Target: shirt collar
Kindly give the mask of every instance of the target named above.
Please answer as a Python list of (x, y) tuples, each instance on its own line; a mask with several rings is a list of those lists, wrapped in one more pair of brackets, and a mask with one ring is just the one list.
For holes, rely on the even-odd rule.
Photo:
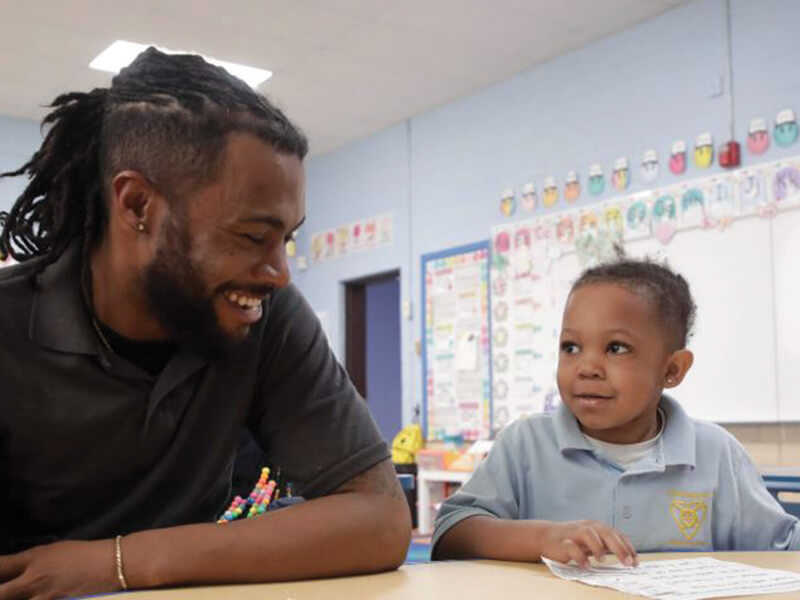
[(559, 449), (562, 453), (566, 450), (588, 450), (592, 452), (593, 448), (580, 430), (577, 420), (567, 407), (563, 401), (558, 407), (554, 416), (554, 421), (555, 431)]
[(680, 404), (669, 396), (662, 396), (660, 405), (666, 414), (666, 425), (661, 439), (665, 465), (676, 465), (683, 464), (696, 467), (696, 439), (694, 423)]
[(36, 286), (29, 324), (29, 333), (31, 340), (50, 349), (63, 352), (95, 355), (99, 354), (98, 340), (86, 307), (81, 286), (81, 244), (76, 241), (71, 244), (55, 261), (46, 267), (36, 278)]
[[(660, 440), (662, 445), (665, 465), (673, 465), (684, 464), (696, 467), (695, 444), (695, 431), (693, 422), (678, 402), (668, 396), (661, 396), (660, 405), (666, 415), (666, 424)], [(562, 453), (568, 450), (595, 450), (580, 430), (577, 420), (562, 401), (556, 412), (553, 419), (556, 437), (559, 449)]]

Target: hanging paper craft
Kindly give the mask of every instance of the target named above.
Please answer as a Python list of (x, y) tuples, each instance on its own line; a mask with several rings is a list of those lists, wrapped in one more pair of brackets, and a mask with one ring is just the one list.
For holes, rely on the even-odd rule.
[(789, 163), (780, 161), (774, 164), (774, 170), (772, 178), (772, 199), (776, 204), (778, 209), (783, 209), (796, 204), (800, 203), (800, 170), (798, 170), (798, 163)]
[(694, 153), (694, 163), (696, 167), (705, 169), (710, 167), (712, 165), (714, 156), (713, 139), (711, 133), (706, 132), (699, 135), (696, 139)]
[(505, 272), (509, 264), (509, 259), (508, 254), (510, 250), (510, 234), (506, 231), (501, 231), (496, 234), (494, 241), (494, 252), (492, 253), (493, 265), (493, 269), (505, 276)]
[(565, 199), (569, 202), (574, 202), (580, 197), (580, 185), (577, 172), (573, 170), (568, 172), (565, 179), (565, 189), (564, 193)]
[(364, 249), (364, 225), (363, 221), (357, 221), (351, 225), (350, 236), (350, 252), (358, 252)]
[(334, 230), (330, 230), (324, 233), (325, 245), (324, 258), (331, 258), (335, 257), (336, 253), (336, 234)]
[[(579, 262), (584, 267), (593, 265), (614, 259), (616, 255), (616, 246), (622, 238), (622, 230), (614, 227), (610, 228), (602, 226), (597, 214), (591, 208), (581, 212), (580, 217), (579, 233), (575, 241), (575, 248)], [(615, 213), (621, 215), (621, 209), (617, 206), (616, 211), (610, 210), (610, 219), (613, 224)], [(605, 219), (607, 215), (601, 214), (600, 219)]]
[(564, 249), (571, 249), (575, 238), (575, 226), (572, 214), (564, 214), (559, 219), (556, 225), (556, 238)]
[(624, 232), (624, 226), (623, 207), (616, 201), (604, 206), (601, 212), (601, 228), (620, 235)]
[(377, 237), (379, 245), (392, 245), (393, 241), (393, 218), (391, 214), (383, 215), (378, 218), (377, 229)]
[(366, 220), (363, 233), (364, 237), (364, 242), (365, 248), (369, 249), (374, 248), (377, 242), (377, 224), (375, 218), (371, 218)]
[(514, 214), (515, 210), (515, 199), (514, 194), (512, 189), (508, 188), (503, 192), (501, 197), (500, 210), (502, 215), (508, 217)]
[(750, 153), (754, 155), (761, 155), (769, 148), (770, 140), (767, 124), (763, 118), (753, 118), (750, 123), (747, 141), (747, 146)]
[(535, 208), (537, 199), (536, 194), (535, 183), (529, 182), (524, 185), (521, 197), (521, 204), (525, 212), (532, 212)]
[(348, 249), (349, 241), (349, 235), (350, 231), (349, 226), (344, 225), (337, 228), (336, 239), (336, 253), (338, 256), (342, 256), (346, 254)]
[(543, 202), (544, 206), (549, 207), (557, 203), (558, 199), (558, 188), (554, 177), (549, 177), (545, 179), (543, 187)]
[(597, 196), (603, 193), (605, 188), (605, 182), (603, 170), (601, 165), (597, 163), (590, 165), (589, 174), (589, 192), (591, 196)]
[(769, 201), (767, 190), (767, 186), (764, 171), (760, 166), (755, 168), (742, 170), (738, 173), (739, 203), (739, 213), (743, 215), (748, 215), (757, 214), (760, 208), (766, 205)]
[(630, 180), (629, 164), (627, 158), (621, 156), (615, 163), (611, 181), (613, 186), (619, 190), (625, 190), (629, 186)]
[(593, 251), (598, 231), (598, 218), (593, 208), (587, 208), (580, 212), (578, 220), (578, 230), (575, 239), (574, 246), (579, 258), (581, 265), (585, 266), (589, 264), (592, 260)]
[(590, 208), (580, 211), (578, 233), (579, 236), (590, 235), (595, 235), (599, 225), (597, 215), (594, 209)]
[(680, 175), (684, 173), (687, 166), (686, 145), (683, 140), (678, 140), (673, 143), (671, 150), (671, 154), (669, 162), (669, 168), (672, 173), (676, 175)]
[(788, 147), (795, 143), (798, 137), (798, 126), (796, 120), (794, 111), (791, 109), (786, 109), (779, 112), (776, 118), (774, 133), (775, 144), (781, 147)]
[(530, 231), (526, 225), (516, 229), (514, 237), (514, 274), (515, 278), (528, 277), (532, 274), (532, 263), (531, 238)]
[(311, 244), (311, 248), (312, 262), (316, 263), (320, 261), (324, 258), (325, 244), (324, 238), (324, 234), (318, 233), (312, 236)]
[(647, 237), (651, 234), (650, 211), (650, 202), (652, 198), (650, 192), (645, 192), (628, 197), (625, 205), (625, 225), (624, 236), (626, 240), (632, 240)]
[(680, 199), (680, 203), (679, 220), (681, 229), (703, 226), (707, 223), (706, 197), (703, 189), (694, 182), (679, 185), (672, 189), (667, 195)]
[(735, 215), (736, 208), (735, 189), (733, 183), (733, 178), (719, 176), (708, 179), (705, 183), (707, 213), (712, 225), (723, 229), (728, 226)]
[(663, 191), (653, 204), (652, 215), (653, 230), (656, 237), (662, 244), (667, 244), (675, 234), (677, 222), (677, 216), (676, 201), (674, 195), (667, 191)]
[(653, 182), (658, 178), (659, 170), (659, 164), (656, 150), (651, 149), (644, 152), (642, 159), (641, 170), (642, 177), (645, 182)]
[(736, 213), (736, 204), (734, 180), (730, 177), (719, 176), (715, 177), (711, 177), (702, 182), (706, 198), (706, 222), (702, 225), (705, 227), (716, 227), (722, 230), (727, 228), (731, 223)]

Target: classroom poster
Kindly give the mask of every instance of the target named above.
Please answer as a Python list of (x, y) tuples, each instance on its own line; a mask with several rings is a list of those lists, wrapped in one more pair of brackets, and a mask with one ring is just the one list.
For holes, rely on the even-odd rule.
[(338, 226), (329, 230), (312, 234), (310, 247), (311, 263), (316, 264), (327, 260), (394, 244), (394, 226), (392, 213), (385, 213), (381, 215)]
[(493, 255), (491, 274), (492, 306), (493, 428), (498, 429), (520, 415), (540, 412), (547, 407), (546, 398), (552, 398), (553, 390), (547, 384), (552, 380), (551, 373), (553, 354), (554, 310), (549, 300), (553, 279), (550, 275), (550, 264), (560, 256), (561, 246), (574, 238), (574, 220), (544, 218), (497, 227), (492, 231)]
[(423, 370), (425, 381), (426, 430), (427, 440), (439, 440), (446, 437), (461, 436), (465, 441), (488, 438), (490, 424), (490, 410), (489, 295), (489, 251), (484, 245), (450, 253), (423, 257), (424, 295), (424, 335)]

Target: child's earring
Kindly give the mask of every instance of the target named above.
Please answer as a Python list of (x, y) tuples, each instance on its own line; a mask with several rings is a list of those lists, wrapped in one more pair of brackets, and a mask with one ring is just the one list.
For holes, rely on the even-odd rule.
[(137, 231), (142, 232), (146, 231), (145, 230), (145, 226), (143, 222), (138, 222), (137, 225)]
[(674, 378), (672, 376), (668, 376), (666, 379), (666, 383), (671, 386), (674, 382)]

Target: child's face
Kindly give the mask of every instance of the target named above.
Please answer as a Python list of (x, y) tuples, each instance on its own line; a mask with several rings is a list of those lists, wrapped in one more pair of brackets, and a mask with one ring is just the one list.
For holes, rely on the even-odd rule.
[(633, 293), (621, 285), (600, 283), (581, 286), (570, 295), (564, 310), (557, 377), (561, 396), (588, 436), (614, 443), (635, 443), (653, 436), (656, 428), (656, 410), (663, 388), (678, 385), (691, 364), (691, 353), (687, 350), (672, 351), (668, 336), (651, 300), (645, 295)]

